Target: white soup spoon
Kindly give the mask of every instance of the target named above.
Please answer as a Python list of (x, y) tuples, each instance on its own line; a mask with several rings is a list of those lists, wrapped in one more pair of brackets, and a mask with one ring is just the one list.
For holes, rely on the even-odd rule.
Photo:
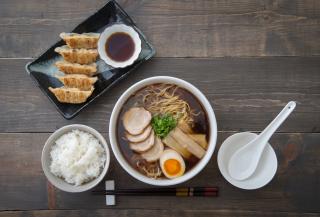
[(232, 155), (229, 162), (228, 169), (230, 176), (235, 179), (240, 181), (248, 178), (254, 173), (256, 169), (265, 147), (268, 142), (270, 138), (274, 133), (286, 119), (294, 109), (296, 107), (296, 103), (293, 101), (289, 102), (277, 116), (256, 138), (238, 150)]

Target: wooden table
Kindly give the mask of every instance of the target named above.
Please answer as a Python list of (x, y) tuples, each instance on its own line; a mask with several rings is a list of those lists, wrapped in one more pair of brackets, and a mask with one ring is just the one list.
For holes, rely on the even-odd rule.
[[(119, 1), (145, 33), (157, 51), (156, 57), (142, 66), (116, 87), (101, 97), (74, 119), (70, 121), (63, 119), (50, 102), (33, 83), (24, 70), (25, 64), (38, 56), (58, 39), (58, 34), (71, 29), (105, 4), (104, 0), (82, 0), (76, 1), (52, 0), (48, 1), (36, 0), (23, 1), (15, 0), (1, 0), (0, 5), (0, 190), (0, 216), (197, 216), (320, 216), (320, 26), (320, 0), (275, 0), (271, 1), (239, 0), (220, 1), (210, 0), (159, 0), (155, 1), (129, 0)], [(117, 197), (117, 207), (105, 207), (103, 197), (93, 196), (89, 193), (73, 194), (61, 192), (48, 183), (41, 169), (40, 156), (45, 141), (54, 130), (68, 124), (77, 123), (89, 125), (100, 131), (107, 139), (110, 114), (117, 99), (129, 86), (142, 79), (158, 75), (167, 75), (179, 77), (196, 85), (209, 99), (215, 111), (219, 130), (217, 147), (212, 159), (202, 172), (184, 185), (218, 185), (221, 192), (219, 198), (129, 197)], [(253, 191), (240, 190), (227, 183), (218, 170), (216, 158), (218, 149), (225, 138), (238, 131), (261, 131), (289, 100), (297, 100), (297, 109), (270, 140), (277, 154), (279, 165), (275, 178), (264, 188)], [(112, 157), (110, 170), (105, 179), (115, 179), (117, 187), (150, 187), (130, 177)]]

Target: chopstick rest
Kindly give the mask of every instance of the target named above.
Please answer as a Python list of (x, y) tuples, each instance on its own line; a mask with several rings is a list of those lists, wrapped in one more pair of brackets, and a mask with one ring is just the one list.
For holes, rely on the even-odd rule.
[[(115, 196), (115, 195), (110, 194), (106, 194), (106, 205), (108, 206), (112, 206), (116, 205)], [(105, 183), (105, 190), (108, 191), (114, 191), (115, 189), (115, 184), (114, 180), (106, 180)]]

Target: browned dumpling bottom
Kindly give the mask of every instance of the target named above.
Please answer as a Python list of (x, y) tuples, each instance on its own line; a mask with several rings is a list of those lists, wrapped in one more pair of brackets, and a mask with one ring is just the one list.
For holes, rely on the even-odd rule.
[(67, 74), (81, 74), (89, 76), (92, 76), (96, 74), (97, 72), (97, 67), (96, 63), (92, 63), (88, 65), (83, 65), (76, 63), (72, 63), (65, 61), (57, 61), (55, 64), (58, 69), (63, 72)]
[(66, 43), (70, 48), (83, 48), (90, 49), (97, 48), (97, 43), (99, 39), (100, 35), (99, 33), (84, 33), (80, 34), (74, 33), (64, 33), (64, 32), (60, 34), (60, 36)]
[(59, 102), (64, 103), (78, 104), (83, 103), (90, 97), (94, 89), (93, 86), (90, 90), (86, 91), (83, 91), (77, 88), (69, 88), (65, 87), (55, 88), (49, 87), (49, 89), (56, 97)]
[(63, 46), (55, 48), (55, 52), (59, 53), (64, 59), (66, 61), (70, 62), (70, 63), (89, 64), (93, 63), (97, 60), (98, 54), (98, 53), (97, 49), (82, 49), (84, 48), (76, 49), (72, 49), (65, 45), (66, 46)]
[(89, 77), (85, 75), (77, 74), (72, 74), (68, 75), (62, 76), (57, 76), (58, 79), (63, 83), (65, 87), (73, 88), (77, 88), (81, 90), (90, 90), (95, 82), (97, 81), (97, 77)]

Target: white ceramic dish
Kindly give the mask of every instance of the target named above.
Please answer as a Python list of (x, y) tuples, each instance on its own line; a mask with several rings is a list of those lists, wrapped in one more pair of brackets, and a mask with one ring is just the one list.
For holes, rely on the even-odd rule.
[[(57, 130), (49, 137), (44, 146), (42, 152), (41, 163), (42, 161), (42, 167), (45, 174), (50, 183), (59, 189), (68, 192), (81, 192), (86, 191), (94, 187), (103, 179), (106, 174), (109, 167), (110, 159), (110, 152), (106, 141), (100, 133), (94, 129), (84, 125), (75, 124), (71, 125), (67, 125)], [(64, 134), (70, 132), (75, 129), (77, 129), (91, 134), (98, 139), (103, 146), (105, 150), (106, 158), (105, 166), (103, 170), (99, 176), (95, 179), (89, 182), (79, 186), (72, 185), (68, 183), (62, 179), (54, 175), (50, 171), (50, 166), (51, 160), (50, 153), (52, 145), (54, 145), (55, 141)]]
[[(213, 154), (215, 148), (217, 136), (217, 125), (215, 115), (210, 103), (200, 90), (191, 84), (181, 79), (172, 77), (164, 76), (158, 76), (145, 79), (135, 84), (125, 91), (121, 96), (117, 102), (112, 112), (110, 121), (109, 126), (109, 137), (111, 146), (114, 154), (116, 158), (120, 164), (130, 175), (139, 180), (145, 183), (153, 185), (162, 186), (166, 186), (178, 184), (186, 181), (192, 178), (200, 172), (204, 168), (211, 158)], [(207, 114), (208, 120), (210, 127), (210, 136), (208, 148), (203, 158), (199, 161), (195, 167), (186, 173), (182, 176), (174, 179), (166, 179), (158, 180), (147, 177), (135, 170), (126, 160), (122, 154), (117, 142), (116, 135), (116, 129), (117, 121), (118, 117), (123, 105), (127, 100), (130, 96), (140, 89), (148, 85), (157, 83), (164, 83), (175, 84), (191, 92), (199, 101), (202, 105)]]
[(251, 141), (258, 136), (257, 134), (248, 132), (241, 132), (243, 133), (238, 133), (231, 136), (226, 139), (221, 146), (218, 153), (218, 166), (224, 178), (231, 184), (239, 188), (249, 190), (257, 189), (262, 187), (269, 183), (273, 178), (276, 173), (278, 164), (276, 155), (273, 149), (269, 143), (268, 143), (263, 152), (259, 163), (255, 171), (252, 176), (247, 179), (240, 181), (234, 179), (229, 175), (228, 168), (228, 164), (231, 157), (237, 150)]
[[(115, 24), (113, 25), (108, 27), (104, 30), (100, 36), (98, 43), (98, 51), (101, 59), (105, 61), (105, 63), (115, 68), (123, 68), (130, 65), (134, 63), (135, 60), (137, 60), (141, 51), (141, 39), (140, 39), (138, 34), (132, 27), (122, 24)], [(117, 32), (122, 32), (126, 33), (130, 35), (134, 42), (135, 46), (135, 50), (133, 54), (130, 59), (126, 60), (127, 61), (119, 62), (115, 61), (108, 57), (105, 50), (105, 46), (107, 39), (113, 34)]]

